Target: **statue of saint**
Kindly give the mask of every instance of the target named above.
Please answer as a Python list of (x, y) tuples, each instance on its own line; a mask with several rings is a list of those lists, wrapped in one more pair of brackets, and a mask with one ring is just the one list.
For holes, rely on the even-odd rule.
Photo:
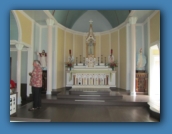
[(111, 54), (108, 58), (108, 62), (110, 63), (114, 62), (114, 56), (112, 55)]
[(39, 62), (40, 60), (41, 66), (44, 70), (45, 69), (47, 68), (47, 53), (45, 53), (45, 50), (42, 50), (42, 53), (37, 52), (38, 58)]
[(88, 46), (88, 54), (90, 55), (94, 54), (94, 50), (93, 41), (91, 40)]
[(111, 49), (111, 55), (108, 56), (108, 62), (110, 63), (114, 62), (114, 56), (112, 54), (113, 54), (113, 50)]
[(71, 50), (69, 50), (69, 53), (68, 62), (73, 63), (74, 62), (74, 58), (71, 54)]
[(142, 52), (142, 49), (140, 49), (140, 53), (137, 55), (136, 60), (136, 70), (145, 70), (146, 61), (146, 57), (145, 56)]

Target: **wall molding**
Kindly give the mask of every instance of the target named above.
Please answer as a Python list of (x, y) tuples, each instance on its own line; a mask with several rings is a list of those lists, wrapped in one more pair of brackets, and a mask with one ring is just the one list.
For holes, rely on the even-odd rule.
[(118, 29), (118, 86), (120, 89), (120, 34)]
[[(149, 16), (147, 20), (148, 24), (148, 65), (147, 63), (148, 67), (148, 75), (149, 73), (150, 71), (150, 18)], [(148, 76), (148, 95), (150, 95), (150, 76), (149, 74)]]
[(13, 45), (20, 44), (24, 45), (24, 46), (29, 48), (33, 46), (31, 46), (29, 44), (22, 42), (20, 42), (16, 40), (10, 40), (10, 46)]
[(140, 26), (142, 27), (142, 51), (144, 55), (145, 53), (145, 48), (144, 35), (144, 25)]
[[(109, 31), (109, 54), (111, 51), (112, 46), (111, 43), (111, 33)], [(107, 56), (107, 60), (108, 62), (108, 58)]]
[(41, 43), (42, 45), (42, 27), (39, 27), (39, 46), (38, 49), (40, 53), (42, 48), (42, 47)]
[[(18, 51), (17, 48), (10, 48), (10, 52), (13, 51)], [(28, 48), (24, 48), (20, 51), (28, 51), (30, 49)]]
[(156, 10), (142, 23), (144, 25), (157, 13), (161, 10)]
[(101, 43), (102, 45), (101, 40), (101, 36), (103, 35), (99, 35), (99, 41), (100, 45), (99, 43), (100, 50), (99, 48), (100, 56), (100, 64), (101, 62)]
[(126, 39), (127, 37), (126, 42), (127, 40), (126, 45), (127, 45), (126, 48), (126, 61), (127, 59), (126, 63), (127, 61), (126, 68), (126, 74), (127, 72), (126, 77), (126, 90), (130, 90), (130, 61), (129, 63), (130, 58), (130, 54), (129, 47), (130, 47), (129, 36), (130, 33), (129, 32), (130, 24), (128, 23), (126, 27)]
[[(64, 31), (64, 63), (66, 62), (66, 58), (65, 54), (66, 48), (66, 31)], [(63, 82), (64, 86), (63, 84), (64, 88), (66, 84), (66, 70), (65, 63), (64, 66), (64, 84)]]
[[(58, 75), (58, 63), (57, 63), (58, 56), (57, 52), (58, 54), (58, 44), (59, 46), (58, 42), (58, 38), (57, 40), (58, 34), (58, 26), (56, 24), (56, 30), (55, 35), (56, 33), (56, 40), (55, 38), (56, 42), (56, 53), (57, 51), (56, 56), (56, 64), (57, 62), (56, 66), (56, 72), (57, 70), (56, 75), (56, 79)], [(56, 88), (58, 87), (57, 83), (58, 85), (57, 80), (57, 78), (56, 81)]]
[(73, 34), (73, 50), (72, 54), (74, 57), (75, 60), (75, 54), (74, 56), (75, 50), (75, 34)]

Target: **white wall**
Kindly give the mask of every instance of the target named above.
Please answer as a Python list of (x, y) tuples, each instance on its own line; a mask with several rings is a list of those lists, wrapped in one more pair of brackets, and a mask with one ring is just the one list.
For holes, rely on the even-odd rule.
[[(27, 58), (28, 54), (27, 56), (27, 51), (22, 51), (21, 56), (21, 60), (22, 58), (21, 63), (21, 83), (25, 83), (26, 85), (27, 81)], [(11, 73), (11, 79), (15, 81), (16, 83), (17, 81), (17, 51), (12, 51), (10, 52), (10, 56), (12, 59), (12, 63), (11, 70), (12, 68)]]
[(47, 48), (48, 44), (48, 28), (47, 27), (43, 27), (42, 29), (41, 36), (41, 53), (43, 49), (44, 50), (45, 50), (46, 53), (48, 50), (48, 46)]
[(106, 31), (112, 29), (112, 27), (110, 23), (108, 21), (102, 14), (95, 10), (89, 10), (83, 14), (74, 24), (71, 29), (76, 31), (87, 32), (89, 31), (89, 25), (90, 25), (89, 21), (92, 20), (93, 20), (93, 31), (95, 32), (99, 32)]
[(148, 44), (149, 46), (148, 41), (148, 23), (145, 23), (144, 26), (144, 50), (146, 58), (147, 61), (146, 66), (145, 68), (148, 73), (148, 57), (149, 53)]
[(143, 41), (142, 34), (142, 26), (136, 26), (136, 55), (139, 53), (141, 48), (144, 49), (142, 45)]
[(40, 41), (39, 43), (40, 37), (40, 25), (39, 27), (36, 23), (34, 26), (34, 42), (33, 53), (34, 51), (33, 55), (33, 59), (37, 59), (37, 56), (35, 52), (38, 52), (39, 50), (39, 45)]
[(126, 54), (127, 58), (126, 57), (127, 61), (127, 65), (126, 69), (128, 69), (126, 71), (127, 75), (126, 75), (127, 77), (126, 80), (127, 78), (126, 82), (127, 82), (126, 86), (126, 90), (130, 90), (130, 85), (131, 81), (130, 76), (131, 78), (131, 70), (130, 72), (131, 68), (130, 60), (131, 58), (131, 25), (128, 25), (127, 28), (127, 51), (126, 49), (127, 53), (127, 56)]
[(11, 59), (12, 57), (11, 66), (11, 79), (15, 81), (16, 83), (17, 81), (17, 76), (16, 78), (17, 72), (17, 51), (11, 51), (10, 54)]
[(56, 30), (57, 32), (56, 28), (53, 28), (52, 33), (53, 31), (52, 38), (53, 38), (52, 41), (52, 46), (53, 44), (52, 49), (52, 72), (53, 70), (52, 77), (52, 88), (55, 89), (56, 89), (57, 83), (56, 85), (57, 79), (56, 81), (57, 77), (56, 79), (57, 73), (56, 74), (57, 70), (57, 65), (56, 67), (57, 59), (57, 50), (56, 43), (57, 45), (56, 40)]

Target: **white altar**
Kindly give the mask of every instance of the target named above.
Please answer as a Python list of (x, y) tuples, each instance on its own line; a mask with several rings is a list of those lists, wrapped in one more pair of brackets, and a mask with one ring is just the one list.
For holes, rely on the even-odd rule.
[(107, 66), (103, 65), (105, 64), (96, 65), (93, 67), (83, 66), (83, 64), (78, 64), (78, 66), (74, 66), (70, 72), (70, 70), (66, 70), (66, 87), (79, 88), (105, 88), (116, 87), (116, 71), (112, 71), (112, 69)]

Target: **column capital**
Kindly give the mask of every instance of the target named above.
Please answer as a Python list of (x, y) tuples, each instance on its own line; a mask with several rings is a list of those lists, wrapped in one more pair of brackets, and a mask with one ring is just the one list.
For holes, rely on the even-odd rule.
[(24, 45), (22, 44), (16, 44), (17, 51), (18, 50), (22, 50), (22, 49)]
[(137, 17), (129, 17), (129, 23), (132, 24), (136, 24), (137, 20)]
[(49, 26), (53, 26), (54, 22), (54, 20), (50, 18), (46, 20), (47, 25)]

